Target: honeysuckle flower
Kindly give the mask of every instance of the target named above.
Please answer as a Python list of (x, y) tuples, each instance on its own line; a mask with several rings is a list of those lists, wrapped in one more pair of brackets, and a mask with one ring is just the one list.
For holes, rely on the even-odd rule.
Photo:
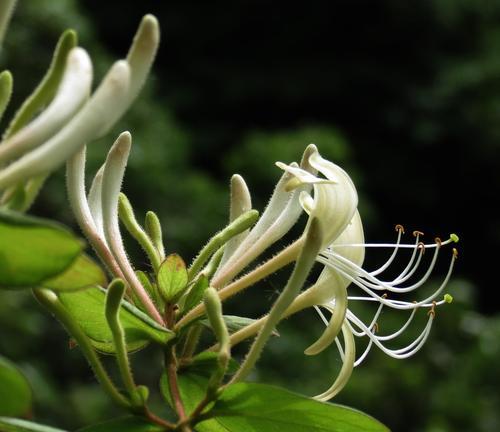
[[(326, 329), (319, 339), (304, 351), (306, 355), (316, 355), (335, 342), (344, 364), (332, 386), (315, 398), (326, 401), (336, 395), (346, 384), (354, 368), (365, 359), (372, 346), (376, 346), (387, 354), (395, 358), (406, 358), (414, 354), (423, 346), (429, 335), (435, 316), (436, 307), (452, 301), (451, 295), (443, 293), (452, 273), (457, 254), (453, 248), (448, 270), (444, 280), (433, 293), (422, 299), (414, 301), (398, 298), (404, 294), (413, 293), (428, 281), (434, 269), (442, 247), (459, 240), (453, 233), (445, 242), (437, 238), (430, 244), (421, 243), (422, 232), (414, 231), (415, 241), (410, 244), (402, 244), (403, 228), (399, 224), (397, 241), (393, 244), (365, 244), (362, 222), (357, 207), (357, 193), (354, 185), (344, 170), (321, 157), (316, 147), (312, 145), (307, 150), (307, 161), (323, 178), (310, 171), (302, 169), (295, 164), (276, 163), (290, 175), (285, 189), (291, 190), (304, 185), (313, 185), (313, 195), (302, 190), (299, 202), (309, 216), (308, 227), (313, 219), (320, 229), (322, 240), (321, 251), (315, 260), (325, 266), (316, 282), (297, 296), (282, 314), (282, 319), (306, 308), (315, 307), (326, 324)], [(394, 349), (390, 344), (409, 328), (419, 309), (427, 310), (427, 322), (420, 334), (408, 345)], [(404, 324), (397, 330), (388, 334), (379, 334), (379, 319), (384, 308), (410, 313)], [(388, 260), (377, 269), (370, 271), (363, 269), (365, 250), (373, 248), (393, 248)], [(236, 344), (258, 332), (265, 326), (269, 316), (265, 316), (231, 335), (231, 344)], [(401, 251), (406, 249), (412, 252), (406, 264), (393, 278), (383, 277), (384, 273), (392, 267)], [(378, 305), (368, 323), (356, 315), (354, 306), (356, 302)], [(356, 359), (356, 338), (368, 338), (366, 347)], [(432, 256), (426, 268), (422, 270), (425, 252), (433, 250)], [(233, 288), (229, 286), (219, 291), (222, 295), (226, 289)], [(361, 295), (351, 291), (361, 289)], [(330, 314), (329, 318), (325, 317), (323, 310)], [(343, 345), (339, 335), (342, 331)], [(250, 277), (251, 273), (241, 279)]]
[[(309, 157), (310, 164), (327, 178), (320, 178), (293, 166), (277, 163), (277, 165), (296, 177), (289, 182), (294, 187), (303, 183), (314, 184), (314, 196), (301, 192), (301, 203), (305, 211), (319, 220), (326, 238), (325, 246), (316, 260), (325, 266), (316, 283), (298, 296), (283, 316), (287, 316), (307, 307), (315, 306), (326, 325), (326, 329), (320, 338), (304, 352), (308, 355), (316, 355), (335, 342), (339, 350), (343, 363), (340, 373), (331, 387), (315, 398), (328, 400), (337, 394), (347, 382), (352, 370), (364, 360), (373, 345), (394, 358), (406, 358), (414, 354), (423, 346), (429, 335), (434, 320), (436, 307), (452, 300), (449, 294), (440, 297), (451, 276), (457, 252), (453, 249), (448, 270), (444, 280), (432, 294), (418, 301), (403, 300), (393, 296), (414, 292), (425, 284), (432, 273), (443, 245), (458, 241), (458, 237), (452, 234), (446, 242), (436, 238), (433, 244), (425, 244), (420, 241), (422, 233), (415, 231), (415, 243), (402, 245), (401, 241), (404, 230), (401, 225), (397, 225), (398, 237), (395, 244), (365, 244), (361, 219), (357, 209), (357, 192), (349, 176), (341, 168), (322, 158), (314, 147)], [(419, 308), (428, 310), (427, 323), (421, 333), (408, 345), (400, 348), (390, 348), (387, 343), (401, 336), (409, 327)], [(383, 335), (377, 333), (379, 316), (384, 308), (408, 311), (410, 316), (398, 331)], [(393, 248), (392, 254), (383, 265), (371, 272), (362, 268), (366, 248)], [(406, 265), (396, 277), (386, 279), (381, 276), (395, 261), (402, 249), (411, 249), (412, 253)], [(374, 303), (378, 305), (370, 322), (366, 323), (355, 314), (350, 306), (355, 302)], [(412, 283), (423, 261), (424, 252), (433, 249), (432, 258), (422, 276)], [(367, 346), (356, 360), (355, 337), (368, 339)], [(361, 289), (363, 295), (354, 295), (348, 292), (355, 287)], [(326, 310), (331, 316), (327, 319), (320, 308)], [(342, 330), (344, 346), (340, 343), (339, 334)]]

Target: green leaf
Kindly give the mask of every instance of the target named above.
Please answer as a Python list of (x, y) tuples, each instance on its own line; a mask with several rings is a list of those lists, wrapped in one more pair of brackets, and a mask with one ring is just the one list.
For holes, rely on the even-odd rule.
[(65, 272), (42, 283), (41, 286), (55, 291), (72, 291), (95, 286), (107, 286), (107, 279), (105, 274), (101, 267), (90, 258), (82, 253)]
[[(99, 350), (105, 353), (115, 353), (112, 333), (106, 321), (104, 310), (106, 291), (99, 287), (93, 287), (80, 291), (59, 293), (59, 299), (72, 315), (92, 341), (93, 345)], [(120, 320), (124, 330), (128, 351), (135, 351), (145, 346), (148, 342), (153, 341), (161, 344), (165, 344), (174, 337), (174, 333), (158, 324), (144, 313), (128, 302), (123, 301), (120, 312)]]
[(387, 428), (375, 419), (361, 412), (345, 406), (322, 402), (273, 386), (253, 383), (238, 383), (227, 387), (215, 404), (210, 412), (215, 418), (202, 422), (195, 427), (198, 432), (264, 432), (269, 431), (308, 432), (388, 432)]
[(186, 267), (184, 262), (180, 256), (176, 254), (171, 254), (162, 262), (158, 270), (157, 279), (159, 290), (164, 299), (169, 303), (174, 303), (183, 293), (187, 287), (188, 277)]
[(160, 426), (153, 424), (142, 418), (138, 417), (122, 417), (124, 418), (115, 419), (80, 429), (76, 432), (161, 432), (166, 430)]
[(30, 411), (32, 400), (32, 393), (31, 388), (27, 380), (17, 367), (11, 362), (5, 358), (0, 356), (0, 415), (5, 416), (21, 416), (26, 415)]
[(196, 280), (194, 284), (190, 289), (185, 298), (184, 304), (182, 308), (182, 315), (188, 312), (200, 303), (203, 299), (205, 291), (209, 285), (208, 278), (202, 273)]
[(14, 418), (0, 417), (0, 430), (3, 432), (65, 432), (64, 430), (58, 429), (24, 420), (16, 419)]
[[(212, 374), (218, 366), (218, 362), (217, 353), (213, 352), (203, 352), (192, 359), (190, 363), (181, 367), (178, 372), (178, 383), (182, 400), (187, 412), (190, 413), (201, 401), (204, 397), (207, 391), (209, 379)], [(167, 377), (164, 372), (160, 380), (160, 389), (166, 401), (172, 406), (169, 387)], [(230, 359), (227, 373), (231, 374), (237, 371), (239, 365), (234, 359)]]
[(45, 280), (54, 277), (67, 269), (79, 255), (83, 247), (83, 243), (62, 226), (45, 220), (26, 216), (6, 210), (0, 210), (0, 288), (14, 289), (38, 286)]

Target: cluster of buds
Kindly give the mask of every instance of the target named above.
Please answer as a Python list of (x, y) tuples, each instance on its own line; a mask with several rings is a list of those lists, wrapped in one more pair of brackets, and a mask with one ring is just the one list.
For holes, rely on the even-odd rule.
[[(85, 145), (103, 136), (128, 109), (138, 94), (148, 75), (159, 44), (159, 27), (155, 17), (147, 15), (142, 20), (126, 58), (115, 62), (92, 93), (93, 70), (91, 58), (85, 49), (78, 46), (76, 33), (70, 29), (63, 33), (56, 47), (51, 65), (39, 85), (20, 107), (4, 133), (0, 145), (0, 189), (3, 193), (0, 203), (5, 207), (24, 211), (30, 206), (47, 176)], [(12, 92), (13, 80), (9, 71), (3, 71), (0, 75), (0, 118), (8, 103)], [(0, 34), (3, 35), (16, 1), (6, 0), (0, 7)]]

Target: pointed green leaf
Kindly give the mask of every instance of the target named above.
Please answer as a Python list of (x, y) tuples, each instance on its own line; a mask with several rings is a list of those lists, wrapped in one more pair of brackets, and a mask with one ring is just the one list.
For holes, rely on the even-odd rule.
[(85, 254), (81, 254), (66, 271), (59, 275), (43, 282), (40, 286), (56, 291), (72, 291), (95, 286), (107, 286), (107, 279), (105, 274), (101, 267)]
[(194, 284), (190, 289), (185, 298), (184, 304), (182, 308), (182, 313), (184, 314), (188, 312), (200, 303), (203, 299), (205, 291), (209, 285), (208, 278), (202, 273), (196, 280)]
[(282, 430), (292, 432), (389, 432), (387, 428), (375, 419), (359, 411), (344, 406), (317, 401), (281, 388), (268, 385), (252, 383), (237, 383), (227, 387), (215, 404), (210, 412), (215, 418), (200, 423), (195, 429), (201, 432), (217, 432), (222, 430), (226, 432), (261, 432)]
[(17, 367), (11, 362), (5, 358), (0, 356), (0, 415), (5, 416), (21, 416), (25, 415), (30, 411), (32, 400), (32, 393), (31, 388), (27, 380)]
[[(114, 353), (115, 351), (112, 334), (105, 317), (105, 290), (98, 286), (75, 292), (60, 292), (58, 297), (91, 340), (97, 349), (105, 353)], [(135, 351), (145, 346), (148, 342), (153, 341), (160, 344), (165, 344), (174, 337), (174, 333), (158, 324), (144, 313), (128, 302), (123, 301), (120, 312), (120, 320), (124, 330), (128, 351)]]
[(187, 287), (188, 278), (185, 263), (179, 255), (175, 254), (170, 254), (161, 264), (157, 276), (158, 287), (163, 298), (169, 303), (173, 303), (179, 299)]
[(65, 432), (64, 430), (58, 429), (24, 420), (4, 417), (0, 417), (0, 430), (3, 432)]
[(122, 417), (124, 418), (115, 419), (80, 429), (76, 432), (161, 432), (166, 430), (160, 426), (151, 423), (140, 417)]
[(14, 289), (37, 286), (45, 280), (54, 277), (67, 269), (79, 255), (83, 247), (83, 243), (62, 226), (45, 220), (26, 216), (3, 209), (0, 213), (0, 288)]

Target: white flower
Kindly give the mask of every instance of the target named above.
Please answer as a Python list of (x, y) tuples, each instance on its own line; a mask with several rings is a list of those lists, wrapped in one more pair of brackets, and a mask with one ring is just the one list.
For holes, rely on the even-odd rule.
[[(401, 300), (395, 296), (413, 292), (425, 284), (433, 271), (442, 247), (459, 239), (455, 234), (444, 242), (437, 238), (433, 244), (425, 244), (420, 241), (422, 233), (414, 231), (415, 241), (411, 244), (402, 244), (401, 239), (404, 232), (402, 226), (397, 225), (398, 237), (395, 244), (365, 244), (361, 219), (357, 210), (357, 196), (355, 188), (348, 175), (334, 164), (321, 158), (316, 150), (309, 158), (310, 164), (327, 178), (317, 177), (296, 167), (276, 163), (283, 169), (296, 177), (289, 183), (294, 187), (307, 183), (314, 184), (314, 197), (302, 192), (301, 203), (306, 212), (320, 220), (327, 242), (316, 260), (325, 266), (316, 283), (298, 296), (284, 315), (290, 315), (307, 307), (315, 306), (327, 327), (320, 338), (304, 352), (309, 355), (317, 354), (335, 342), (339, 350), (343, 363), (340, 373), (331, 387), (315, 398), (328, 400), (337, 394), (346, 384), (354, 367), (364, 361), (373, 344), (392, 357), (400, 359), (413, 355), (423, 346), (429, 335), (435, 315), (435, 307), (452, 300), (451, 296), (440, 297), (451, 275), (457, 254), (454, 248), (448, 271), (442, 283), (432, 294), (418, 301)], [(409, 317), (399, 330), (389, 334), (377, 334), (378, 321), (384, 307), (409, 312)], [(421, 333), (409, 344), (400, 348), (391, 348), (388, 343), (403, 334), (409, 327), (418, 309), (427, 309), (427, 323)], [(392, 254), (383, 265), (371, 272), (362, 268), (366, 248), (393, 248)], [(395, 277), (386, 279), (382, 277), (403, 249), (411, 249), (411, 254), (407, 263)], [(370, 322), (366, 323), (355, 314), (350, 307), (354, 302), (375, 303), (377, 307)], [(355, 337), (368, 339), (367, 346), (356, 360)], [(414, 277), (421, 272), (424, 254), (427, 250), (433, 250), (432, 257), (421, 277)], [(361, 289), (361, 295), (348, 292), (348, 286), (350, 291), (357, 288)], [(329, 320), (325, 317), (320, 307), (330, 314)], [(343, 347), (338, 337), (341, 330), (343, 335)]]

